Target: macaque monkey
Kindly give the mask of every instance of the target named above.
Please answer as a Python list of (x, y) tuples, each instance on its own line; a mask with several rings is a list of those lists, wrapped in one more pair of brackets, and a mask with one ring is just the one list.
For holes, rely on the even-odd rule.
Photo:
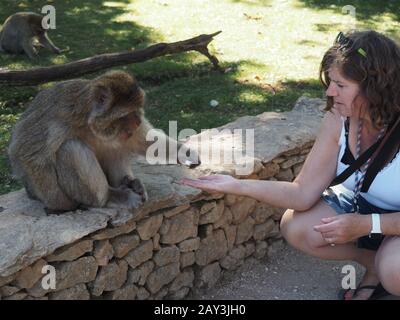
[(48, 36), (46, 31), (42, 26), (42, 22), (43, 16), (39, 14), (31, 12), (20, 12), (12, 15), (6, 19), (0, 32), (0, 51), (17, 54), (21, 53), (25, 53), (31, 60), (35, 60), (37, 57), (37, 51), (35, 47), (44, 47), (57, 54), (58, 54), (62, 51), (54, 45)]
[[(147, 132), (153, 128), (144, 116), (144, 106), (145, 94), (133, 76), (123, 71), (111, 71), (92, 80), (78, 79), (61, 82), (39, 92), (14, 127), (8, 151), (10, 160), (15, 176), (22, 181), (29, 196), (43, 201), (49, 213), (74, 210), (78, 207), (112, 207), (128, 209), (138, 208), (147, 198), (146, 191), (141, 181), (133, 176), (131, 159), (133, 154), (144, 154), (153, 141), (146, 141)], [(199, 163), (197, 153), (190, 149), (189, 160), (194, 164)], [(163, 134), (167, 144), (178, 142)]]

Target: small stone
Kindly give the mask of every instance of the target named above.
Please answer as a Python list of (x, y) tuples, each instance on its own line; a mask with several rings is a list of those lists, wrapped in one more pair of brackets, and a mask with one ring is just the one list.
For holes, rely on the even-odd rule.
[(255, 223), (253, 218), (252, 217), (248, 217), (245, 221), (237, 226), (237, 230), (235, 244), (240, 244), (250, 239), (253, 234), (254, 226)]
[(165, 211), (163, 211), (163, 214), (165, 218), (170, 218), (178, 214), (183, 211), (188, 210), (190, 208), (190, 204), (186, 204), (181, 206), (175, 207), (173, 210), (169, 209)]
[(123, 287), (112, 292), (108, 293), (105, 294), (105, 298), (109, 300), (133, 300), (137, 297), (138, 289), (135, 285), (129, 284), (128, 285), (124, 285)]
[(180, 258), (180, 262), (181, 268), (185, 268), (185, 267), (193, 265), (195, 262), (195, 253), (193, 252), (188, 252), (186, 253), (182, 253)]
[(68, 245), (56, 250), (54, 253), (46, 257), (47, 262), (62, 261), (73, 261), (82, 256), (87, 252), (91, 252), (93, 249), (93, 240), (84, 240), (78, 242), (71, 245)]
[(142, 243), (136, 248), (128, 253), (124, 258), (127, 261), (131, 268), (135, 268), (139, 265), (148, 260), (152, 258), (153, 254), (153, 240), (149, 240)]
[(148, 240), (154, 236), (158, 231), (161, 225), (163, 220), (163, 216), (162, 214), (158, 214), (158, 215), (153, 216), (144, 220), (139, 222), (137, 225), (137, 230), (141, 239), (144, 240)]
[(180, 252), (177, 246), (173, 245), (175, 246), (170, 246), (162, 248), (156, 253), (155, 254), (153, 258), (157, 266), (163, 266), (173, 262), (178, 262), (180, 257)]
[(179, 273), (179, 263), (175, 262), (159, 268), (153, 271), (148, 277), (146, 286), (149, 291), (153, 294), (157, 293), (163, 286), (171, 282)]
[(52, 293), (49, 295), (49, 299), (52, 300), (89, 300), (90, 298), (90, 294), (88, 290), (87, 289), (85, 284), (81, 283), (73, 287)]
[(181, 252), (187, 252), (194, 251), (198, 249), (200, 245), (200, 238), (198, 237), (190, 239), (188, 239), (183, 241), (178, 245)]
[(112, 245), (111, 245), (109, 240), (101, 240), (96, 242), (94, 245), (94, 252), (93, 254), (99, 266), (103, 266), (107, 265), (114, 255), (114, 251)]
[(109, 265), (101, 267), (99, 273), (96, 278), (93, 284), (91, 292), (94, 296), (99, 296), (105, 291), (113, 291), (118, 289), (125, 283), (127, 276), (127, 271), (128, 267), (127, 262), (123, 260), (118, 260), (120, 261), (110, 263)]
[(150, 294), (144, 287), (140, 287), (137, 292), (137, 296), (136, 296), (138, 300), (147, 300), (145, 299), (149, 298)]
[(101, 240), (110, 239), (115, 237), (119, 235), (129, 233), (136, 229), (136, 222), (132, 220), (130, 220), (130, 221), (119, 227), (112, 228), (108, 228), (95, 233), (91, 236), (92, 239), (97, 240)]
[(175, 279), (171, 284), (169, 288), (170, 292), (176, 292), (182, 288), (183, 287), (189, 287), (189, 288), (193, 287), (194, 276), (194, 272), (191, 268), (187, 268), (180, 273), (178, 275)]
[(43, 259), (39, 259), (39, 260), (30, 266), (29, 266), (18, 272), (15, 281), (16, 286), (20, 288), (32, 288), (35, 283), (41, 278), (43, 277), (42, 268), (48, 263)]
[(209, 289), (213, 287), (215, 285), (219, 278), (221, 274), (221, 270), (220, 266), (218, 262), (214, 263), (206, 266), (199, 271), (196, 277), (196, 282), (195, 284), (197, 288), (203, 289)]
[(260, 240), (264, 240), (270, 233), (274, 228), (275, 227), (275, 223), (274, 220), (270, 219), (266, 222), (262, 224), (254, 226), (254, 231), (253, 238), (258, 241)]
[(110, 240), (111, 243), (114, 251), (114, 255), (115, 257), (120, 258), (124, 257), (128, 252), (137, 247), (140, 242), (140, 237), (136, 234), (124, 234), (126, 235), (121, 235), (114, 238)]

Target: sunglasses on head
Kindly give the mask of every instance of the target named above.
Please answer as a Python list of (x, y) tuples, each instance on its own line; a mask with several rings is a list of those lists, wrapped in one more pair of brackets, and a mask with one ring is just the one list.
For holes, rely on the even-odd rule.
[[(341, 50), (354, 48), (353, 47), (354, 45), (354, 41), (348, 37), (343, 34), (343, 32), (339, 32), (334, 42), (339, 44), (341, 48), (340, 48)], [(357, 52), (365, 58), (366, 58), (367, 54), (366, 53), (362, 48), (358, 48), (357, 51)]]

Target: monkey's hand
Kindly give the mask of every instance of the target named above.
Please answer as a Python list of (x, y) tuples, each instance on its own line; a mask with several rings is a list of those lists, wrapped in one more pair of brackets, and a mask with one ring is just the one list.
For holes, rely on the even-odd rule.
[(120, 188), (109, 188), (109, 198), (107, 203), (107, 207), (132, 210), (132, 209), (136, 209), (143, 204), (142, 196), (134, 192), (130, 189), (121, 186)]
[(120, 187), (125, 188), (132, 190), (135, 194), (138, 194), (141, 198), (143, 202), (147, 201), (148, 200), (148, 196), (145, 188), (143, 184), (140, 179), (134, 178), (130, 176), (127, 175), (122, 179)]

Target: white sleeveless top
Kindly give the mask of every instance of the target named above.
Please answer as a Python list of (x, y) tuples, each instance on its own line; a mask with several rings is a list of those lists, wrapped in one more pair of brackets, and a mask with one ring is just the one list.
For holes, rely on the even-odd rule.
[[(373, 181), (367, 193), (361, 192), (360, 195), (370, 203), (380, 208), (388, 210), (400, 210), (400, 152), (398, 152), (393, 160), (384, 167), (377, 175)], [(345, 126), (344, 123), (346, 118), (342, 117), (342, 128), (339, 143), (340, 149), (338, 157), (336, 173), (338, 175), (344, 171), (344, 170), (350, 166), (340, 162), (343, 156), (346, 148)], [(349, 190), (353, 191), (355, 186), (355, 173), (354, 173), (341, 184), (337, 186), (342, 186)]]

